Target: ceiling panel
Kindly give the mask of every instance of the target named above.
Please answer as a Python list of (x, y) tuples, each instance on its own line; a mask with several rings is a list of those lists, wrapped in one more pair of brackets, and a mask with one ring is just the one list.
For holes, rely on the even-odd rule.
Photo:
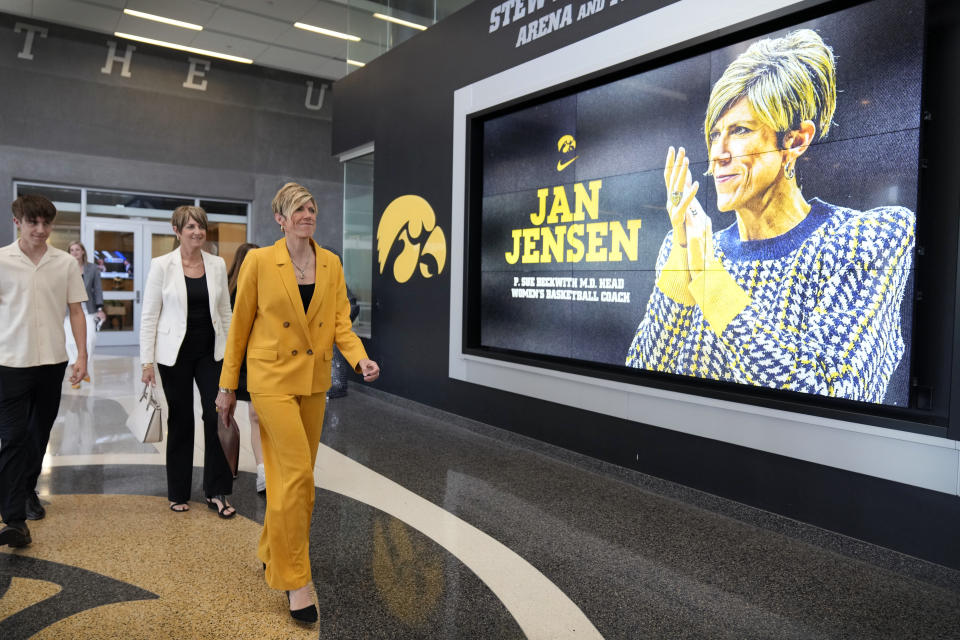
[(206, 25), (205, 29), (236, 35), (269, 43), (273, 42), (281, 35), (289, 29), (290, 23), (286, 21), (260, 17), (249, 13), (221, 7), (213, 15)]
[[(420, 0), (391, 0), (383, 2), (379, 2), (372, 0), (326, 0), (327, 2), (346, 5), (357, 11), (364, 12), (370, 15), (376, 12), (387, 14), (406, 19), (428, 26), (433, 24), (434, 6), (434, 1), (421, 2)], [(437, 12), (446, 15), (468, 4), (472, 0), (437, 0)]]
[(385, 21), (375, 18), (370, 14), (351, 11), (348, 16), (347, 25), (347, 31), (352, 34), (362, 38), (366, 41), (377, 44), (385, 44), (388, 39), (389, 30), (392, 25)]
[(120, 16), (116, 9), (105, 8), (71, 0), (33, 0), (33, 16), (44, 20), (98, 31), (113, 32)]
[(342, 61), (334, 61), (329, 58), (277, 47), (269, 47), (258, 59), (259, 64), (291, 70), (318, 78), (338, 79), (347, 73), (347, 64)]
[(32, 15), (32, 4), (31, 0), (0, 0), (0, 11), (16, 15), (27, 16)]
[(200, 25), (204, 25), (216, 9), (216, 3), (199, 0), (127, 0), (126, 8)]
[(298, 21), (308, 12), (318, 4), (320, 0), (224, 0), (221, 4), (225, 7), (229, 7), (255, 13), (262, 16), (271, 16), (290, 23)]
[(358, 43), (349, 43), (347, 50), (347, 58), (360, 62), (367, 63), (374, 59), (383, 53), (383, 49), (379, 46), (363, 42)]
[(120, 14), (121, 16), (114, 30), (124, 33), (185, 45), (189, 45), (197, 32), (182, 28)]
[[(328, 3), (322, 3), (303, 18), (302, 22), (350, 34), (374, 43), (381, 44), (387, 41), (390, 24), (374, 17), (371, 11), (364, 10)], [(390, 11), (384, 7), (379, 7), (379, 11)]]
[(350, 19), (349, 15), (351, 12), (349, 8), (324, 2), (320, 4), (304, 16), (301, 21), (308, 24), (345, 33), (349, 33)]
[(327, 59), (317, 71), (314, 75), (319, 78), (328, 78), (336, 81), (346, 75), (350, 71), (355, 69), (355, 67), (350, 67), (344, 62), (335, 61)]
[[(400, 10), (418, 9), (431, 4), (432, 0), (390, 0), (393, 9), (388, 9), (385, 1), (365, 0), (0, 0), (0, 11), (108, 34), (116, 31), (253, 59), (256, 64), (327, 78), (339, 78), (355, 68), (346, 66), (344, 60), (348, 58), (366, 63), (385, 52), (389, 45), (402, 41), (408, 29), (373, 18), (373, 11), (383, 11), (429, 24), (429, 19), (408, 14)], [(198, 32), (124, 15), (121, 10), (125, 7), (201, 25), (204, 29)], [(363, 42), (354, 43), (294, 28), (296, 20), (361, 37)], [(437, 0), (443, 2), (465, 2), (469, 0)]]
[(211, 32), (205, 30), (196, 34), (191, 46), (217, 52), (248, 58), (255, 60), (266, 51), (269, 45), (247, 39), (229, 35)]
[(309, 53), (344, 58), (347, 50), (347, 41), (340, 39), (322, 35), (292, 27), (273, 44), (289, 48), (297, 49)]

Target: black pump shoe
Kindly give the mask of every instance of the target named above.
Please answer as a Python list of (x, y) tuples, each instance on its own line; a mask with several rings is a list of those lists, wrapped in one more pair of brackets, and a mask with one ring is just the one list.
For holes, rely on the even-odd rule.
[[(315, 624), (318, 619), (318, 613), (315, 605), (313, 604), (297, 610), (290, 610), (291, 617), (297, 622), (303, 624)], [(286, 591), (289, 607), (290, 597), (290, 592)]]

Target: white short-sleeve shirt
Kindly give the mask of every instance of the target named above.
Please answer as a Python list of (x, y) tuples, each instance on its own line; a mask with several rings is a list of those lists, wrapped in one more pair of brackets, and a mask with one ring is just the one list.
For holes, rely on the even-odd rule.
[(0, 366), (20, 368), (59, 363), (67, 361), (63, 320), (68, 303), (85, 302), (87, 297), (78, 263), (71, 255), (50, 245), (36, 266), (20, 249), (18, 241), (0, 249)]

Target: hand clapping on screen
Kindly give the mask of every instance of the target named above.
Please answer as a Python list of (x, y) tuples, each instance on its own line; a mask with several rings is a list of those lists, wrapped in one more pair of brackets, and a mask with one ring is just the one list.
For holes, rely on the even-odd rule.
[(674, 250), (686, 250), (688, 269), (693, 273), (704, 270), (706, 251), (712, 252), (712, 230), (710, 221), (696, 197), (700, 184), (693, 181), (683, 146), (676, 150), (671, 146), (668, 150), (665, 166), (664, 177), (668, 195), (666, 206), (673, 229)]
[(698, 182), (692, 182), (689, 167), (689, 160), (685, 155), (685, 149), (681, 146), (677, 152), (671, 145), (668, 150), (665, 164), (664, 177), (667, 193), (667, 200), (666, 207), (673, 230), (673, 244), (675, 248), (685, 249), (687, 245), (686, 226), (686, 213), (698, 190), (699, 186)]

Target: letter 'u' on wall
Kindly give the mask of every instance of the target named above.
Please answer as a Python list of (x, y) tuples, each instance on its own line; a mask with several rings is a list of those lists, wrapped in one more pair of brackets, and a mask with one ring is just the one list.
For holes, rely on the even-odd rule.
[(305, 101), (305, 107), (310, 110), (320, 110), (323, 105), (325, 93), (327, 88), (326, 84), (320, 84), (319, 92), (319, 96), (316, 100), (311, 100), (311, 97), (314, 92), (314, 83), (311, 79), (306, 82), (307, 90)]
[(393, 249), (399, 243), (403, 245), (400, 251), (393, 260), (393, 276), (398, 283), (405, 283), (413, 276), (418, 266), (421, 275), (426, 279), (443, 272), (447, 251), (445, 234), (436, 223), (436, 216), (430, 204), (418, 195), (405, 195), (397, 198), (388, 205), (380, 219), (377, 231), (377, 243), (379, 271), (382, 275), (390, 257), (396, 253)]

